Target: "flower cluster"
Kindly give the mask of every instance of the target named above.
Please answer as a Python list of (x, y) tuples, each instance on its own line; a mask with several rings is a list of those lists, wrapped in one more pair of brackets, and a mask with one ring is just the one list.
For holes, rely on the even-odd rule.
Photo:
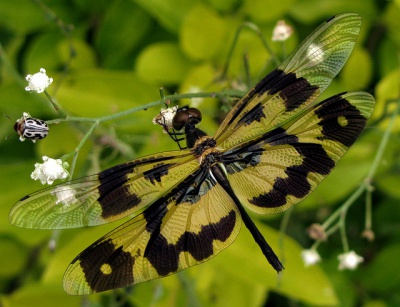
[[(363, 262), (364, 259), (353, 251), (352, 251), (345, 253), (341, 254), (338, 256), (339, 264), (338, 269), (341, 270), (353, 270), (357, 268), (359, 264)], [(314, 249), (306, 249), (301, 252), (301, 256), (306, 267), (314, 265), (320, 262), (321, 258), (317, 251)]]
[(317, 263), (321, 261), (321, 258), (317, 251), (314, 249), (312, 249), (302, 250), (301, 254), (303, 261), (306, 267), (317, 264)]
[(352, 251), (345, 253), (341, 254), (338, 256), (339, 262), (339, 270), (343, 270), (347, 269), (349, 270), (353, 270), (357, 268), (358, 264), (362, 263), (364, 259), (360, 256), (355, 253), (354, 251)]
[(68, 163), (64, 162), (60, 159), (53, 159), (43, 155), (43, 163), (35, 163), (35, 170), (31, 173), (31, 178), (35, 180), (40, 180), (42, 184), (47, 184), (51, 185), (56, 179), (66, 179), (69, 174), (66, 168), (68, 167)]
[(27, 82), (28, 80), (28, 86), (24, 89), (29, 92), (34, 92), (41, 93), (45, 91), (48, 86), (50, 86), (53, 81), (53, 79), (48, 77), (44, 68), (41, 68), (39, 72), (33, 75), (28, 74), (26, 77)]
[(286, 24), (284, 20), (279, 20), (273, 31), (272, 40), (273, 41), (281, 41), (281, 42), (286, 40), (290, 37), (293, 32), (293, 28), (290, 26)]

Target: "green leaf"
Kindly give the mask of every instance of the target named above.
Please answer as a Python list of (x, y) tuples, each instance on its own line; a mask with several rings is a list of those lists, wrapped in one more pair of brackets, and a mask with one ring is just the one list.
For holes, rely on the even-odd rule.
[(89, 69), (72, 72), (66, 77), (57, 92), (58, 102), (73, 114), (85, 117), (95, 117), (108, 115), (146, 103), (158, 98), (159, 92), (157, 87), (151, 86), (140, 79), (135, 73), (129, 72), (98, 69)]
[[(210, 265), (210, 268), (205, 269), (197, 268), (194, 270), (196, 275), (192, 274), (192, 279), (188, 281), (191, 282), (196, 286), (196, 292), (200, 295), (203, 305), (207, 306), (211, 305), (216, 306), (261, 306), (268, 296), (268, 286), (254, 281), (248, 278), (238, 278), (230, 274), (215, 268), (215, 265)], [(243, 274), (247, 274), (248, 273), (242, 270)]]
[(13, 131), (13, 127), (15, 120), (21, 118), (23, 112), (29, 112), (33, 117), (37, 118), (41, 116), (49, 116), (55, 113), (48, 109), (49, 103), (47, 99), (42, 95), (35, 95), (35, 94), (26, 92), (24, 88), (29, 84), (21, 79), (14, 80), (8, 84), (3, 85), (0, 89), (0, 99), (2, 102), (0, 106), (0, 112), (3, 114), (7, 114), (12, 120), (12, 122), (8, 122), (10, 129), (6, 135), (10, 134), (11, 131)]
[(278, 1), (272, 0), (265, 0), (261, 1), (253, 0), (245, 0), (243, 6), (244, 11), (253, 21), (257, 22), (261, 22), (276, 21), (286, 12), (292, 7), (296, 0), (282, 0)]
[(380, 45), (379, 44), (378, 51), (379, 64), (378, 68), (381, 76), (383, 76), (391, 72), (398, 64), (397, 51), (397, 47), (394, 41), (390, 39), (387, 37), (385, 37)]
[(365, 49), (361, 48), (355, 48), (346, 64), (342, 70), (340, 75), (341, 77), (341, 83), (345, 84), (346, 88), (353, 90), (365, 89), (371, 81), (372, 71), (372, 60), (369, 54)]
[[(225, 48), (227, 43), (228, 33), (231, 29), (228, 20), (225, 20), (219, 16), (211, 9), (203, 5), (197, 5), (190, 10), (186, 16), (180, 32), (180, 43), (183, 50), (186, 54), (189, 57), (196, 60), (200, 60), (211, 59), (215, 57)], [(207, 22), (201, 22), (201, 20), (205, 20)]]
[[(228, 75), (232, 78), (238, 79), (245, 83), (245, 76), (249, 73), (251, 78), (252, 84), (249, 84), (248, 87), (253, 86), (269, 71), (265, 71), (266, 64), (271, 60), (271, 56), (264, 46), (260, 37), (253, 31), (247, 28), (245, 28), (240, 34), (231, 59), (229, 65)], [(267, 34), (272, 32), (272, 27), (264, 27), (261, 32), (268, 38), (272, 37)], [(247, 72), (244, 58), (246, 58), (248, 70)], [(275, 42), (270, 46), (276, 47)], [(280, 50), (281, 45), (279, 45)]]
[[(74, 39), (70, 40), (66, 39), (61, 40), (56, 47), (56, 51), (58, 52), (59, 60), (59, 66), (64, 66), (65, 64), (70, 62), (69, 69), (81, 69), (92, 68), (96, 66), (96, 55), (93, 49), (87, 43), (80, 39)], [(35, 62), (37, 63), (37, 58)]]
[(367, 302), (364, 305), (363, 303), (363, 307), (386, 307), (388, 306), (388, 302), (386, 302), (386, 301), (382, 299), (383, 300), (371, 300)]
[(187, 15), (193, 5), (195, 5), (198, 1), (172, 0), (132, 0), (140, 6), (150, 14), (156, 20), (160, 23), (167, 29), (173, 32), (177, 33), (181, 27), (184, 19)]
[(393, 291), (397, 291), (400, 287), (400, 267), (398, 264), (398, 256), (400, 253), (400, 244), (394, 244), (386, 247), (379, 251), (375, 258), (365, 270), (365, 274), (363, 274), (362, 282), (365, 287), (369, 290), (374, 293), (384, 294), (390, 293)]
[(337, 0), (333, 1), (329, 0), (309, 0), (307, 1), (298, 1), (293, 4), (290, 9), (290, 15), (300, 21), (305, 23), (309, 23), (318, 21), (322, 18), (327, 18), (339, 13), (346, 12), (356, 12), (362, 16), (369, 18), (374, 18), (378, 11), (376, 7), (375, 2), (371, 1), (359, 0), (347, 1), (349, 0)]
[[(385, 242), (385, 246), (389, 246), (395, 242), (396, 245), (399, 237), (400, 239), (400, 225), (398, 222), (398, 218), (400, 214), (399, 198), (387, 198), (384, 200), (379, 202), (379, 204), (374, 212), (373, 218), (374, 230), (379, 237), (394, 238), (394, 242), (392, 243)], [(373, 205), (376, 203), (374, 201)]]
[[(331, 284), (328, 277), (319, 266), (305, 267), (300, 255), (302, 248), (291, 238), (284, 236), (283, 251), (278, 248), (279, 233), (266, 225), (259, 223), (255, 219), (256, 225), (280, 258), (285, 268), (279, 277), (269, 264), (247, 229), (243, 226), (241, 231), (238, 237), (232, 245), (208, 263), (204, 265), (193, 268), (191, 273), (194, 273), (207, 270), (208, 274), (212, 274), (207, 278), (211, 281), (219, 275), (227, 281), (232, 280), (238, 283), (254, 283), (259, 290), (262, 287), (282, 294), (306, 304), (332, 306), (338, 302)], [(213, 283), (211, 282), (208, 291), (213, 291)], [(260, 299), (260, 294), (258, 294), (258, 299), (254, 298), (254, 304)], [(228, 291), (233, 295), (227, 287), (223, 290), (220, 291)], [(208, 266), (213, 266), (210, 270)], [(301, 282), (298, 281), (301, 276)]]
[(51, 71), (56, 71), (70, 61), (71, 61), (69, 68), (81, 68), (79, 69), (94, 67), (95, 65), (95, 55), (92, 49), (82, 40), (76, 39), (70, 40), (60, 35), (58, 31), (52, 32), (38, 36), (30, 46), (26, 56), (26, 70), (29, 74), (33, 74), (39, 71), (40, 68), (44, 68), (47, 70), (47, 74), (51, 77)]
[(393, 41), (394, 41), (398, 48), (400, 45), (400, 35), (398, 30), (400, 26), (400, 7), (393, 2), (389, 2), (387, 6), (383, 16), (384, 22), (386, 26), (387, 32), (388, 37)]
[(136, 67), (138, 74), (142, 79), (150, 83), (162, 85), (175, 84), (183, 81), (191, 65), (189, 61), (187, 60), (177, 44), (173, 43), (155, 43), (144, 49), (138, 57)]
[(234, 9), (241, 5), (241, 1), (239, 0), (206, 0), (206, 2), (216, 9), (218, 11), (224, 12), (236, 10)]
[[(375, 91), (376, 103), (373, 114), (372, 119), (377, 118), (383, 115), (386, 107), (390, 100), (398, 99), (399, 88), (398, 90), (400, 73), (400, 69), (395, 69), (389, 73), (380, 80), (377, 85)], [(392, 112), (397, 106), (397, 103), (392, 103), (390, 108), (388, 108), (388, 112)], [(390, 118), (386, 118), (385, 120), (380, 123), (382, 128), (386, 126)], [(396, 121), (394, 130), (396, 131), (400, 128), (399, 121)]]
[(13, 277), (19, 273), (25, 266), (27, 259), (29, 255), (26, 247), (10, 236), (0, 235), (0, 253), (1, 257), (0, 276), (3, 278), (9, 278)]
[(389, 195), (398, 199), (400, 199), (400, 192), (399, 185), (400, 187), (399, 169), (399, 165), (397, 165), (397, 169), (389, 170), (383, 174), (382, 174), (376, 178), (375, 184), (380, 191), (384, 191), (387, 195)]
[[(118, 1), (113, 3), (113, 6), (108, 10), (104, 19), (97, 33), (96, 42), (96, 49), (100, 56), (103, 63), (103, 67), (110, 68), (116, 66), (121, 62), (121, 58), (128, 56), (131, 61), (133, 57), (128, 53), (138, 47), (141, 40), (147, 35), (152, 35), (149, 32), (151, 28), (152, 22), (149, 15), (142, 9), (130, 1)], [(124, 19), (124, 23), (120, 21)]]
[(58, 284), (44, 286), (41, 284), (37, 283), (24, 286), (17, 291), (8, 296), (4, 296), (2, 299), (2, 306), (19, 307), (34, 306), (49, 307), (53, 307), (57, 304), (57, 307), (63, 307), (80, 306), (82, 298), (78, 296), (71, 296), (66, 294)]
[(25, 34), (26, 32), (30, 32), (39, 28), (45, 25), (46, 21), (43, 17), (43, 13), (39, 7), (35, 5), (33, 1), (17, 0), (10, 1), (4, 0), (0, 0), (0, 18), (2, 26), (10, 29), (20, 34)]

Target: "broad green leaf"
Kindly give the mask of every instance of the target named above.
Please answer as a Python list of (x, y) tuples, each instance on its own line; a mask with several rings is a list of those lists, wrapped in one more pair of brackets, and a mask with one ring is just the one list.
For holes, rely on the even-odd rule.
[(309, 23), (318, 21), (319, 22), (321, 18), (328, 18), (336, 14), (344, 12), (356, 12), (362, 16), (365, 16), (367, 18), (372, 18), (377, 14), (377, 9), (374, 1), (356, 0), (351, 1), (345, 0), (338, 0), (334, 1), (326, 0), (310, 0), (306, 1), (298, 1), (294, 3), (290, 8), (290, 15), (294, 17), (298, 20), (305, 23)]
[[(215, 266), (211, 265), (209, 269), (199, 267), (194, 270), (196, 274), (191, 274), (192, 278), (188, 281), (193, 283), (202, 300), (203, 305), (211, 306), (261, 306), (268, 296), (268, 286), (254, 281), (248, 278), (238, 278), (235, 276), (215, 268)], [(242, 271), (243, 275), (247, 274), (247, 271)]]
[[(247, 84), (248, 89), (249, 88), (254, 85), (269, 72), (264, 70), (267, 64), (271, 59), (271, 56), (263, 44), (260, 37), (253, 31), (247, 28), (246, 28), (241, 31), (231, 59), (229, 65), (228, 75), (232, 78), (238, 79), (242, 82), (246, 82), (246, 75), (249, 74), (251, 78), (251, 84)], [(269, 31), (263, 28), (262, 33), (270, 39)], [(269, 71), (271, 71), (276, 67), (271, 66)], [(246, 63), (249, 70), (246, 71)], [(276, 47), (276, 43), (271, 45)], [(230, 40), (228, 44), (232, 44)], [(230, 48), (230, 45), (226, 46)]]
[(93, 49), (84, 41), (80, 39), (72, 39), (74, 40), (63, 39), (55, 48), (58, 53), (60, 64), (58, 65), (64, 65), (69, 62), (69, 69), (81, 69), (92, 68), (96, 66), (96, 56)]
[(388, 306), (388, 302), (386, 302), (386, 301), (382, 299), (383, 300), (373, 300), (373, 299), (369, 301), (364, 304), (363, 303), (363, 307), (386, 307)]
[[(332, 306), (338, 302), (331, 284), (328, 277), (319, 266), (305, 267), (300, 256), (302, 249), (294, 240), (284, 235), (283, 251), (278, 248), (279, 233), (254, 219), (258, 228), (283, 262), (285, 268), (279, 276), (269, 264), (246, 228), (242, 224), (242, 229), (238, 237), (232, 245), (208, 263), (198, 266), (193, 269), (194, 273), (207, 270), (212, 276), (208, 278), (212, 280), (214, 275), (221, 275), (228, 280), (245, 281), (250, 282), (302, 302), (306, 304)], [(212, 266), (213, 269), (209, 270), (208, 265)]]
[[(127, 57), (132, 61), (132, 56), (127, 54), (139, 46), (140, 42), (146, 35), (151, 35), (150, 31), (152, 23), (150, 17), (146, 12), (131, 1), (118, 1), (113, 3), (100, 26), (96, 39), (96, 49), (99, 54), (104, 67), (110, 68), (116, 66), (121, 62), (121, 58)], [(124, 19), (124, 23), (120, 21)]]
[(399, 63), (397, 55), (397, 48), (396, 43), (392, 40), (386, 37), (385, 37), (380, 45), (379, 44), (378, 50), (379, 66), (378, 68), (381, 76), (383, 76), (390, 73), (394, 68), (395, 67), (399, 65)]
[(232, 31), (228, 21), (217, 15), (217, 13), (204, 5), (197, 5), (191, 9), (185, 17), (180, 33), (180, 43), (183, 50), (187, 56), (195, 60), (203, 60), (215, 58), (222, 50), (228, 50), (227, 45), (228, 31)]
[(56, 71), (68, 63), (70, 69), (77, 68), (90, 68), (95, 66), (95, 56), (93, 50), (84, 41), (77, 39), (69, 40), (63, 36), (60, 36), (59, 32), (47, 33), (36, 38), (30, 46), (29, 51), (26, 56), (26, 70), (29, 74), (33, 74), (39, 71), (40, 68), (46, 68), (48, 76), (51, 71)]
[[(327, 246), (322, 245), (320, 249), (321, 249), (321, 254), (322, 260), (321, 265), (326, 273), (327, 272), (329, 279), (332, 284), (337, 297), (338, 297), (338, 302), (335, 306), (341, 306), (351, 307), (356, 305), (357, 299), (359, 295), (356, 288), (353, 285), (355, 279), (351, 277), (358, 273), (359, 268), (354, 272), (346, 271), (342, 271), (338, 269), (339, 262), (337, 257), (342, 251), (341, 247), (338, 250), (333, 247), (332, 241), (333, 240), (329, 239)], [(322, 253), (324, 249), (325, 253)]]
[(206, 0), (206, 2), (210, 4), (212, 6), (218, 11), (225, 12), (235, 10), (240, 4), (241, 6), (241, 0)]
[(0, 276), (3, 278), (12, 278), (16, 276), (25, 266), (29, 255), (26, 247), (10, 236), (6, 236), (2, 235), (0, 238), (0, 253), (1, 257)]
[(167, 29), (172, 32), (177, 33), (182, 26), (183, 20), (190, 10), (192, 6), (196, 4), (199, 1), (171, 0), (131, 0), (133, 1), (147, 11), (150, 15)]
[(21, 35), (31, 32), (45, 25), (46, 21), (43, 17), (43, 13), (41, 9), (33, 1), (19, 0), (7, 1), (9, 0), (0, 0), (0, 18), (2, 25)]
[(386, 26), (387, 32), (388, 35), (391, 40), (394, 41), (397, 46), (397, 49), (400, 45), (400, 35), (398, 30), (400, 26), (400, 7), (393, 2), (389, 2), (387, 6), (383, 16), (384, 21)]
[[(386, 147), (381, 160), (379, 163), (377, 172), (378, 172), (374, 179), (373, 183), (380, 192), (382, 192), (389, 197), (400, 199), (400, 192), (399, 188), (400, 180), (399, 171), (400, 167), (399, 152), (400, 142), (397, 132), (393, 132)], [(381, 141), (378, 137), (382, 137), (381, 131), (377, 131), (377, 142)]]
[(184, 55), (177, 44), (173, 43), (157, 43), (149, 46), (142, 51), (137, 60), (136, 67), (138, 74), (142, 79), (150, 83), (161, 85), (175, 84), (183, 81), (191, 65), (190, 61), (186, 59)]
[[(5, 136), (10, 134), (13, 130), (13, 126), (16, 120), (22, 117), (22, 112), (29, 112), (33, 117), (38, 118), (41, 116), (50, 116), (54, 114), (49, 107), (49, 103), (47, 99), (44, 95), (35, 95), (35, 94), (26, 92), (24, 88), (29, 84), (21, 78), (2, 86), (0, 89), (0, 98), (1, 102), (0, 107), (0, 111), (2, 114), (6, 114), (11, 118), (11, 122), (7, 119), (9, 128)], [(39, 72), (37, 71), (33, 72), (34, 73)]]
[[(380, 236), (388, 238), (394, 238), (393, 242), (385, 245), (389, 246), (394, 243), (397, 244), (397, 240), (400, 236), (400, 226), (398, 220), (400, 213), (399, 198), (388, 198), (384, 200), (379, 202), (379, 205), (377, 205), (373, 215), (374, 219), (374, 231)], [(376, 201), (372, 204), (375, 205)]]
[(349, 89), (354, 90), (365, 89), (371, 81), (372, 71), (372, 60), (369, 54), (365, 49), (361, 48), (355, 48), (352, 53), (349, 59), (344, 67), (341, 72), (341, 77), (340, 81)]
[[(399, 91), (400, 69), (395, 69), (389, 73), (380, 80), (377, 85), (375, 90), (376, 104), (373, 114), (373, 119), (382, 116), (384, 113), (386, 105), (389, 104), (390, 100), (398, 99)], [(392, 103), (390, 108), (388, 108), (388, 112), (392, 112), (397, 107), (396, 103)], [(396, 121), (395, 126), (395, 132), (400, 128), (399, 121)], [(383, 123), (387, 123), (389, 120), (388, 116)]]
[(392, 197), (394, 197), (398, 199), (400, 199), (400, 191), (399, 187), (400, 185), (399, 168), (398, 170), (399, 165), (397, 165), (396, 169), (390, 170), (389, 171), (382, 174), (376, 179), (375, 183), (380, 191), (383, 191)]
[(210, 92), (215, 90), (218, 86), (215, 81), (217, 74), (214, 68), (209, 64), (198, 65), (193, 67), (188, 73), (183, 81), (180, 86), (180, 93), (190, 93), (194, 91), (203, 92)]
[(157, 87), (151, 86), (144, 82), (134, 73), (130, 72), (116, 71), (96, 69), (72, 72), (68, 75), (63, 82), (57, 92), (57, 97), (59, 104), (73, 114), (86, 117), (95, 117), (108, 115), (135, 107), (158, 98), (159, 92)]
[(261, 22), (276, 21), (286, 12), (290, 9), (295, 2), (295, 0), (282, 0), (278, 1), (272, 0), (265, 0), (261, 1), (253, 0), (244, 0), (244, 11), (253, 21), (257, 22)]
[(53, 307), (56, 305), (58, 307), (66, 307), (81, 306), (82, 297), (76, 296), (71, 296), (66, 294), (59, 285), (55, 284), (45, 286), (44, 288), (42, 284), (37, 283), (33, 283), (20, 288), (15, 292), (10, 295), (2, 297), (1, 305), (5, 307), (23, 307), (30, 306)]
[(379, 251), (375, 258), (365, 270), (365, 274), (363, 274), (362, 283), (365, 287), (373, 293), (379, 294), (378, 293), (382, 294), (389, 293), (393, 291), (397, 291), (400, 287), (400, 267), (398, 264), (398, 256), (400, 253), (400, 244), (393, 244), (386, 247)]

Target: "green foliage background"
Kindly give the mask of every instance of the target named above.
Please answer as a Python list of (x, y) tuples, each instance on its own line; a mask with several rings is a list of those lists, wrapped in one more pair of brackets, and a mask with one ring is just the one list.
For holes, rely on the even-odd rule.
[[(56, 158), (73, 151), (88, 127), (65, 123), (52, 126), (49, 137), (34, 144), (28, 141), (21, 143), (12, 131), (13, 124), (5, 116), (0, 122), (0, 306), (174, 306), (259, 306), (263, 305), (376, 306), (400, 306), (400, 267), (397, 260), (400, 255), (400, 185), (399, 125), (395, 128), (373, 184), (376, 189), (373, 198), (373, 229), (377, 238), (372, 243), (361, 238), (365, 217), (364, 199), (360, 199), (350, 210), (346, 223), (350, 247), (365, 258), (364, 262), (356, 271), (338, 271), (337, 255), (343, 252), (340, 237), (337, 233), (318, 249), (323, 259), (321, 265), (305, 268), (300, 256), (301, 250), (310, 247), (312, 242), (306, 235), (306, 228), (314, 222), (323, 222), (349, 195), (366, 175), (387, 124), (387, 119), (380, 119), (390, 99), (399, 98), (400, 1), (346, 0), (331, 1), (325, 0), (192, 0), (88, 0), (56, 1), (0, 0), (0, 36), (1, 50), (0, 111), (13, 119), (21, 118), (22, 112), (30, 112), (33, 117), (47, 120), (57, 118), (44, 94), (26, 93), (24, 75), (36, 73), (42, 66), (55, 81), (48, 91), (66, 111), (76, 116), (98, 117), (139, 106), (159, 99), (159, 87), (164, 86), (167, 93), (218, 91), (228, 88), (247, 89), (274, 67), (270, 56), (255, 33), (246, 29), (242, 32), (230, 63), (227, 78), (218, 82), (236, 31), (245, 20), (257, 25), (280, 60), (325, 19), (340, 12), (356, 12), (363, 17), (362, 31), (352, 56), (340, 75), (327, 90), (325, 96), (348, 90), (362, 89), (373, 93), (377, 99), (377, 104), (369, 127), (331, 175), (308, 199), (294, 208), (282, 246), (278, 246), (281, 216), (267, 217), (252, 215), (263, 234), (285, 262), (285, 270), (279, 278), (266, 261), (247, 231), (243, 229), (235, 243), (213, 260), (170, 277), (137, 285), (131, 289), (112, 291), (83, 298), (69, 296), (62, 291), (62, 275), (70, 261), (84, 248), (118, 224), (60, 232), (19, 229), (8, 223), (8, 211), (19, 198), (41, 188), (41, 184), (30, 179), (34, 166), (45, 155)], [(97, 172), (120, 162), (154, 152), (176, 149), (176, 145), (150, 121), (159, 111), (158, 107), (102, 124), (95, 132), (80, 152), (75, 177)], [(201, 128), (212, 134), (223, 116), (220, 101), (213, 99), (195, 99), (184, 102), (198, 105), (205, 117)], [(270, 41), (272, 30), (279, 19), (285, 19), (294, 29), (294, 35), (283, 44)], [(48, 244), (50, 237), (57, 237), (55, 251), (49, 251)], [(249, 77), (243, 63), (243, 56), (248, 58)]]

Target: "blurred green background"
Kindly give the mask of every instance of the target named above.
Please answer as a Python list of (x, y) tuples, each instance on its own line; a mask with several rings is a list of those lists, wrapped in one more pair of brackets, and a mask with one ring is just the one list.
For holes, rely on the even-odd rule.
[[(0, 0), (0, 111), (11, 118), (0, 118), (0, 306), (340, 306), (400, 306), (400, 188), (400, 149), (399, 124), (395, 127), (373, 183), (373, 228), (376, 238), (372, 243), (360, 237), (365, 219), (365, 201), (362, 197), (349, 211), (346, 224), (350, 248), (365, 258), (363, 263), (356, 271), (339, 271), (337, 257), (343, 250), (339, 234), (334, 235), (317, 249), (323, 259), (319, 265), (305, 268), (300, 256), (301, 251), (313, 245), (305, 230), (313, 223), (322, 223), (355, 189), (367, 174), (388, 122), (383, 116), (389, 100), (399, 98), (400, 1), (346, 0), (201, 0), (68, 0), (52, 1)], [(41, 188), (41, 184), (30, 179), (30, 174), (43, 155), (57, 158), (73, 151), (89, 126), (66, 123), (51, 126), (49, 137), (34, 144), (30, 141), (20, 142), (13, 131), (13, 121), (28, 111), (33, 117), (49, 120), (58, 117), (49, 104), (44, 94), (26, 93), (25, 75), (38, 72), (42, 66), (54, 80), (48, 91), (69, 114), (76, 116), (97, 117), (129, 109), (159, 99), (159, 88), (164, 86), (166, 94), (217, 91), (230, 88), (246, 90), (275, 66), (256, 33), (246, 29), (242, 31), (231, 60), (226, 78), (220, 78), (236, 31), (244, 21), (250, 21), (259, 27), (280, 62), (303, 39), (325, 19), (340, 12), (356, 12), (364, 18), (361, 33), (352, 56), (338, 78), (333, 81), (324, 96), (347, 90), (367, 90), (376, 96), (377, 103), (370, 125), (329, 178), (308, 198), (294, 208), (282, 246), (278, 246), (281, 215), (270, 217), (252, 215), (263, 234), (284, 261), (285, 269), (279, 279), (244, 228), (235, 243), (217, 257), (201, 265), (164, 279), (147, 282), (130, 288), (84, 297), (69, 297), (62, 289), (62, 275), (70, 261), (83, 249), (120, 223), (93, 228), (69, 230), (58, 232), (20, 229), (8, 224), (8, 213), (13, 204), (23, 196)], [(94, 173), (123, 161), (158, 151), (177, 149), (176, 145), (150, 121), (160, 110), (156, 107), (102, 124), (94, 133), (80, 152), (74, 177)], [(202, 110), (204, 118), (202, 128), (212, 135), (228, 107), (215, 99), (195, 99), (181, 103), (196, 105)], [(272, 30), (281, 18), (293, 27), (294, 33), (285, 43), (271, 42)], [(56, 238), (54, 251), (48, 247), (51, 238)]]

